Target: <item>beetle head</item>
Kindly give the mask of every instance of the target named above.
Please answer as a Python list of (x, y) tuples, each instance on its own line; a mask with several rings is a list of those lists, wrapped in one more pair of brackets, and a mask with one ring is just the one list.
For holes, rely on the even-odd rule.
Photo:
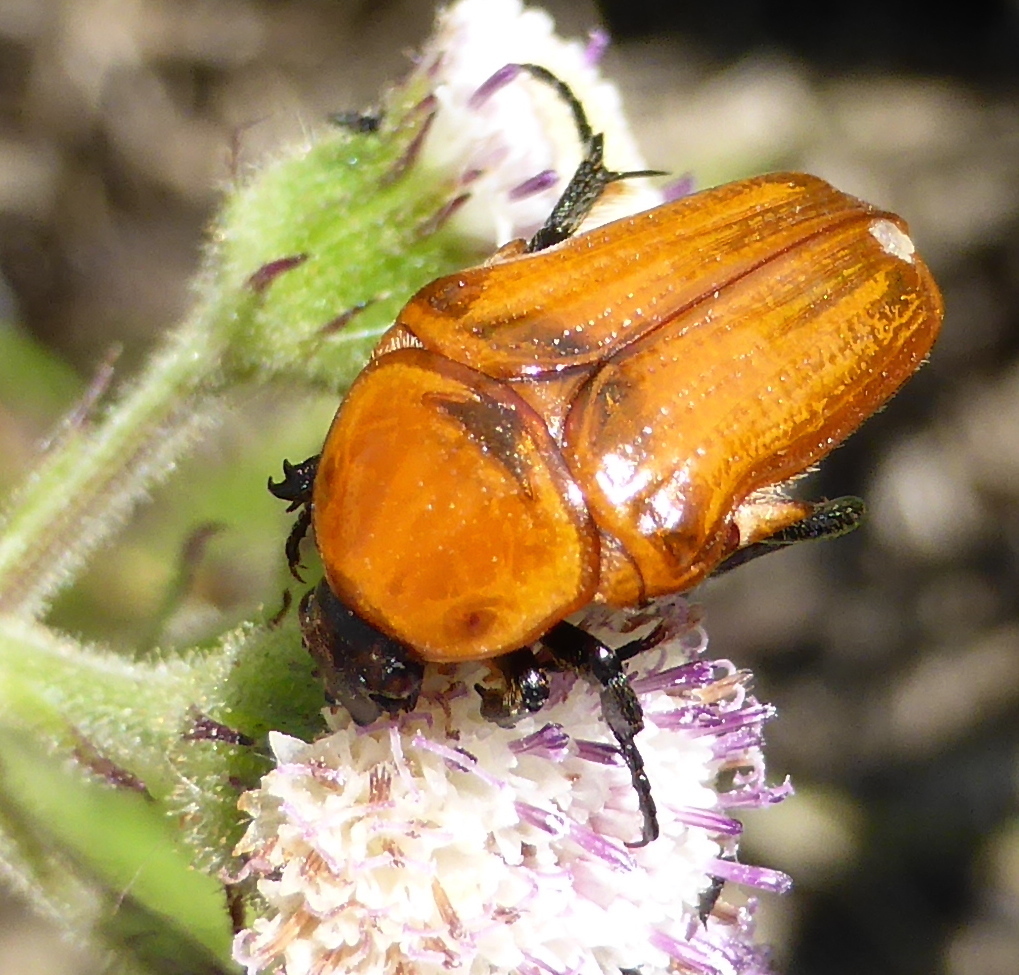
[(303, 598), (300, 609), (300, 619), (304, 643), (317, 665), (329, 698), (347, 709), (354, 721), (360, 725), (370, 724), (384, 713), (392, 715), (415, 708), (423, 676), (423, 665), (408, 647), (375, 629), (343, 604), (324, 580)]

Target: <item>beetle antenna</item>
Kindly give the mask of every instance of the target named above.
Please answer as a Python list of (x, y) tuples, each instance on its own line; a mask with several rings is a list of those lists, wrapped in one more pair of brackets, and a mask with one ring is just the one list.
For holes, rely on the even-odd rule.
[(625, 844), (632, 848), (643, 847), (657, 838), (659, 834), (656, 805), (652, 796), (642, 757), (633, 740), (643, 727), (643, 710), (621, 664), (620, 654), (580, 628), (562, 620), (541, 637), (541, 642), (559, 663), (588, 677), (599, 685), (602, 713), (618, 743), (621, 755), (630, 773), (643, 819), (642, 835), (640, 841)]
[(572, 236), (600, 198), (609, 183), (631, 178), (664, 175), (663, 171), (649, 170), (625, 172), (614, 172), (605, 167), (603, 158), (604, 134), (593, 132), (583, 105), (569, 86), (545, 67), (523, 62), (519, 67), (541, 82), (551, 87), (571, 111), (583, 149), (583, 157), (577, 168), (545, 223), (527, 244), (526, 251), (532, 253), (545, 249)]

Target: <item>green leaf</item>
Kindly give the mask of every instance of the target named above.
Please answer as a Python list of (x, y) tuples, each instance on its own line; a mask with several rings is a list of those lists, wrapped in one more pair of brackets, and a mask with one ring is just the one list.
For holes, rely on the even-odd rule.
[[(24, 735), (0, 730), (0, 771), (5, 799), (5, 819), (20, 826), (20, 847), (30, 846), (35, 856), (58, 857), (93, 887), (101, 902), (98, 921), (107, 938), (157, 971), (170, 971), (156, 959), (173, 959), (176, 970), (185, 958), (189, 971), (233, 971), (230, 961), (230, 926), (223, 885), (191, 868), (191, 854), (179, 846), (170, 824), (151, 800), (136, 792), (111, 788), (69, 771), (54, 757), (44, 753)], [(46, 864), (39, 864), (38, 877), (46, 876)]]

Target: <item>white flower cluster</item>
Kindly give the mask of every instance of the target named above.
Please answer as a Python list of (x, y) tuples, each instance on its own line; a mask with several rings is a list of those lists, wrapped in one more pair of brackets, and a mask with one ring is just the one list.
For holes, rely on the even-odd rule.
[[(762, 971), (762, 954), (748, 945), (747, 919), (724, 907), (708, 918), (704, 892), (726, 873), (762, 887), (783, 887), (784, 876), (727, 862), (740, 826), (723, 814), (728, 796), (736, 806), (775, 798), (760, 788), (759, 731), (769, 713), (744, 694), (742, 674), (695, 659), (702, 634), (696, 627), (647, 656), (645, 675), (634, 680), (646, 713), (646, 728), (637, 738), (658, 808), (662, 836), (645, 848), (630, 849), (642, 826), (633, 788), (602, 721), (597, 694), (585, 684), (562, 677), (551, 705), (508, 730), (481, 719), (473, 684), (485, 669), (472, 667), (432, 672), (415, 713), (361, 729), (336, 712), (333, 732), (310, 745), (278, 734), (272, 739), (278, 765), (241, 804), (253, 820), (237, 852), (245, 858), (271, 911), (237, 938), (234, 955), (252, 975), (275, 969), (291, 974), (438, 975), (444, 972), (601, 975), (634, 968), (649, 975), (687, 964), (694, 972)], [(721, 769), (738, 769), (735, 792), (719, 795), (714, 785)]]

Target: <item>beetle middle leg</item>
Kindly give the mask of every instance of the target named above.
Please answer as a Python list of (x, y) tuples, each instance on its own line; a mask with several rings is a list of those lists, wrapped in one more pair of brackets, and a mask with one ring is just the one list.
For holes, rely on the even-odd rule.
[(563, 620), (542, 636), (541, 641), (561, 666), (576, 671), (599, 684), (602, 713), (619, 746), (620, 752), (629, 771), (643, 819), (642, 835), (639, 841), (626, 844), (631, 847), (642, 847), (656, 839), (660, 833), (656, 807), (646, 774), (642, 757), (633, 740), (643, 727), (643, 711), (621, 663), (661, 641), (662, 633), (658, 627), (646, 636), (614, 650), (576, 625)]

